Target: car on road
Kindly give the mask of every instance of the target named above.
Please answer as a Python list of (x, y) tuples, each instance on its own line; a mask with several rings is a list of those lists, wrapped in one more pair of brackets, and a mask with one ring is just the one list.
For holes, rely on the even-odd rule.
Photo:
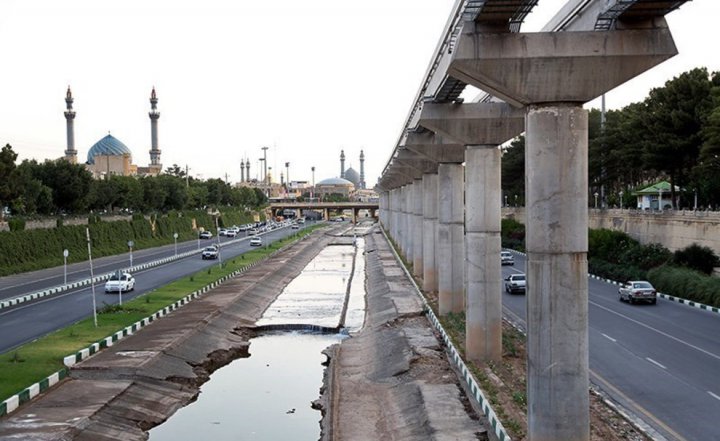
[(517, 292), (526, 293), (526, 275), (521, 273), (519, 274), (511, 274), (505, 278), (505, 291), (512, 294)]
[(226, 236), (227, 232), (228, 231), (224, 228), (220, 228), (218, 231), (218, 235), (221, 236)]
[(225, 234), (228, 237), (235, 237), (237, 236), (237, 232), (233, 229), (228, 229)]
[(299, 225), (297, 224), (292, 224), (291, 229), (299, 229)]
[(201, 256), (203, 260), (210, 259), (217, 259), (219, 254), (219, 249), (216, 245), (212, 245), (212, 246), (207, 247), (202, 251), (202, 255)]
[(501, 251), (500, 255), (501, 259), (501, 265), (514, 265), (514, 258), (512, 254), (513, 253), (511, 253), (507, 251)]
[(657, 292), (653, 286), (648, 281), (629, 281), (618, 289), (619, 301), (626, 301), (632, 304), (639, 302), (648, 302), (651, 304), (656, 304), (657, 300)]
[(258, 236), (257, 236), (250, 238), (250, 246), (262, 246), (262, 238)]
[(120, 292), (126, 292), (134, 290), (135, 284), (135, 280), (131, 274), (126, 272), (119, 271), (111, 275), (111, 276), (107, 281), (104, 288), (105, 293)]
[(202, 231), (201, 233), (200, 231), (199, 237), (202, 239), (211, 239), (212, 237), (212, 233), (209, 231)]

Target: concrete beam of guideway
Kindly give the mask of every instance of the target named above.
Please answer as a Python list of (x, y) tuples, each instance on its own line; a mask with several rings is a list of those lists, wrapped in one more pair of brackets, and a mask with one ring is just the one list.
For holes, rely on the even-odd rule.
[(425, 103), (420, 114), (419, 124), (445, 138), (449, 138), (463, 145), (498, 145), (520, 134), (524, 129), (524, 122), (525, 114), (524, 109), (520, 109), (505, 103), (471, 103), (467, 104), (447, 103)]
[(475, 23), (464, 24), (447, 74), (519, 106), (526, 106), (526, 204), (527, 290), (528, 440), (533, 441), (589, 441), (589, 415), (587, 235), (588, 221), (588, 115), (581, 105), (675, 55), (677, 51), (664, 19), (657, 19), (655, 28), (596, 32), (522, 33), (488, 34), (476, 32)]
[(606, 31), (544, 32), (538, 33), (487, 33), (477, 32), (475, 22), (465, 22), (448, 71), (448, 75), (484, 90), (518, 107), (534, 103), (557, 102), (588, 102), (677, 54), (677, 49), (664, 19), (656, 19), (656, 28)]
[(438, 163), (460, 163), (464, 162), (464, 145), (455, 141), (447, 139), (429, 132), (421, 133), (409, 133), (406, 137), (404, 144), (405, 149), (409, 150), (416, 153), (426, 159)]

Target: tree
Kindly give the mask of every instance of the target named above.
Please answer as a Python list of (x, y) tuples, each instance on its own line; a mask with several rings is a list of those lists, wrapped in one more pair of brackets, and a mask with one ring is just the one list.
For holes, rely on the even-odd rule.
[(12, 190), (11, 176), (16, 166), (15, 162), (18, 155), (13, 150), (10, 144), (6, 144), (0, 151), (0, 219), (2, 219), (4, 214), (4, 207), (16, 196)]
[(178, 165), (174, 164), (170, 167), (169, 167), (165, 170), (165, 174), (183, 178), (187, 175), (186, 174), (185, 170)]
[(663, 88), (653, 89), (646, 100), (647, 110), (643, 115), (643, 122), (646, 127), (643, 159), (652, 167), (667, 174), (670, 178), (673, 206), (675, 208), (675, 185), (681, 186), (686, 184), (690, 170), (696, 165), (702, 140), (702, 129), (712, 109), (713, 104), (711, 94), (712, 85), (706, 68), (697, 68), (685, 73), (667, 82)]
[(525, 137), (521, 135), (513, 140), (509, 146), (503, 150), (501, 170), (502, 191), (509, 197), (514, 204), (514, 195), (518, 195), (520, 201), (525, 201)]

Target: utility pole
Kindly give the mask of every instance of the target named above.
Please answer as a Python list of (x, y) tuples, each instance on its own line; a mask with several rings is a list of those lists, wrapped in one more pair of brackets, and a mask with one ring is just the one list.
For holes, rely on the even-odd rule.
[(315, 198), (314, 197), (315, 183), (315, 166), (313, 166), (311, 167), (312, 177), (312, 182), (311, 195), (311, 199)]
[(185, 171), (186, 187), (189, 188), (189, 168), (187, 164), (186, 163)]

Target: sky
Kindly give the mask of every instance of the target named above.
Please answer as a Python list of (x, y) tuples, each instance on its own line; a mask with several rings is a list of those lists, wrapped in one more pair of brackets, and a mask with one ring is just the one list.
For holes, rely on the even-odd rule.
[[(339, 152), (345, 150), (346, 166), (359, 170), (359, 153), (364, 149), (366, 181), (372, 187), (393, 151), (455, 0), (280, 0), (268, 1), (206, 0), (202, 2), (183, 0), (1, 0), (0, 9), (0, 145), (11, 144), (20, 159), (51, 160), (62, 156), (66, 147), (65, 90), (71, 86), (75, 102), (75, 146), (83, 162), (90, 147), (109, 132), (132, 149), (134, 163), (145, 167), (149, 162), (150, 137), (149, 96), (154, 86), (159, 100), (159, 143), (164, 168), (174, 164), (189, 168), (190, 175), (203, 179), (223, 177), (234, 183), (240, 179), (240, 160), (250, 159), (252, 178), (257, 178), (263, 146), (268, 146), (268, 164), (275, 181), (290, 162), (290, 180), (311, 180), (311, 167), (316, 167), (315, 181), (340, 175)], [(716, 0), (693, 0), (667, 17), (680, 54), (605, 95), (607, 109), (616, 109), (645, 98), (649, 90), (694, 67), (706, 67), (711, 71), (720, 71), (720, 53), (715, 48), (720, 2)], [(538, 32), (566, 0), (541, 0), (521, 30)], [(598, 99), (587, 106), (600, 107)]]

